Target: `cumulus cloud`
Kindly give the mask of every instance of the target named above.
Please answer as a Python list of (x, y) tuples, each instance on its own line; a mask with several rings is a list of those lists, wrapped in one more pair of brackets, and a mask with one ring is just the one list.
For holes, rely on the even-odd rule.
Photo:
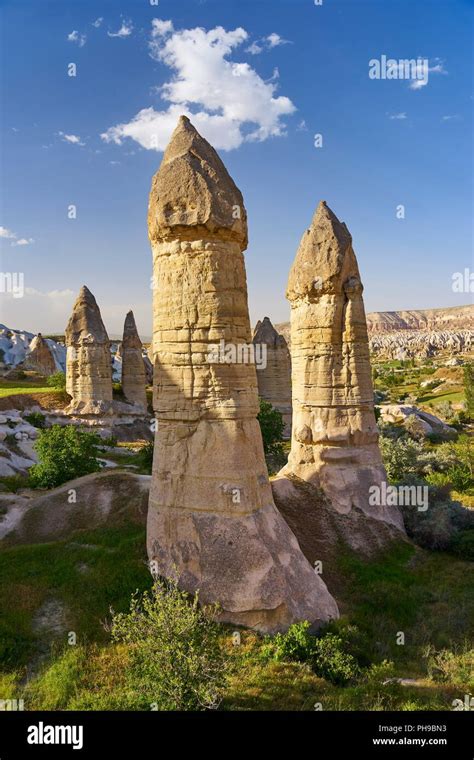
[(396, 113), (389, 115), (389, 119), (394, 120), (403, 120), (407, 119), (407, 115), (406, 112), (398, 112), (400, 113)]
[(13, 239), (17, 237), (16, 234), (7, 228), (3, 226), (0, 226), (0, 238)]
[(74, 43), (75, 43), (79, 45), (79, 47), (83, 47), (86, 43), (87, 38), (85, 34), (80, 34), (77, 30), (73, 30), (69, 35), (68, 33), (67, 40)]
[(32, 238), (21, 238), (11, 243), (12, 246), (24, 246), (32, 244), (35, 240)]
[(122, 24), (120, 28), (117, 32), (107, 32), (108, 36), (114, 38), (124, 38), (130, 36), (133, 30), (133, 26), (130, 20), (127, 22), (122, 20)]
[(247, 32), (241, 27), (227, 32), (221, 25), (207, 31), (201, 27), (176, 31), (171, 21), (153, 19), (149, 44), (151, 57), (169, 67), (174, 76), (159, 89), (162, 100), (169, 104), (162, 111), (151, 107), (142, 109), (130, 121), (111, 127), (100, 136), (104, 141), (121, 145), (125, 138), (131, 138), (147, 149), (164, 150), (180, 115), (187, 115), (203, 135), (218, 149), (229, 150), (237, 148), (245, 141), (260, 141), (285, 134), (282, 118), (296, 110), (290, 98), (276, 95), (277, 85), (271, 81), (265, 82), (249, 64), (229, 60), (230, 54), (249, 38)]
[(80, 146), (84, 146), (85, 144), (81, 139), (79, 136), (72, 134), (67, 134), (63, 132), (60, 131), (58, 134), (61, 136), (62, 140), (71, 144), (80, 145)]
[(99, 28), (102, 24), (104, 19), (102, 18), (104, 17), (98, 17), (93, 23), (92, 21), (92, 26), (96, 27), (94, 28)]
[(32, 238), (26, 238), (24, 237), (18, 238), (18, 234), (3, 226), (0, 226), (0, 238), (11, 240), (11, 246), (24, 246), (32, 244), (35, 240)]
[(280, 45), (291, 44), (289, 40), (282, 38), (279, 34), (272, 32), (271, 34), (253, 42), (246, 49), (247, 52), (253, 55), (257, 55), (261, 53), (265, 50), (268, 50), (280, 46)]

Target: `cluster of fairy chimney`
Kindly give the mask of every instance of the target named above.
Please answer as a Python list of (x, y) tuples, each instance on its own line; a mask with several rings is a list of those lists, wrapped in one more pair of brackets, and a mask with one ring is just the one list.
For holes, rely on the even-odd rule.
[[(288, 462), (278, 475), (278, 493), (285, 494), (297, 482), (323, 493), (334, 513), (343, 518), (358, 516), (403, 534), (403, 521), (396, 506), (373, 506), (368, 493), (387, 479), (379, 450), (361, 279), (349, 232), (322, 200), (304, 234), (289, 275), (287, 297), (291, 306), (291, 348), (266, 317), (251, 334), (243, 253), (247, 246), (247, 216), (242, 196), (215, 150), (183, 115), (179, 121), (152, 182), (148, 214), (149, 235), (153, 256), (153, 408), (157, 420), (147, 526), (147, 549), (154, 574), (178, 580), (179, 585), (206, 604), (218, 603), (220, 620), (269, 632), (284, 630), (293, 623), (305, 619), (316, 625), (338, 616), (337, 604), (322, 578), (305, 557), (296, 538), (274, 502), (258, 420), (259, 394), (281, 411), (291, 444)], [(66, 329), (66, 388), (72, 399), (68, 413), (81, 416), (119, 411), (113, 400), (110, 342), (93, 294), (83, 286)], [(119, 410), (146, 414), (146, 367), (133, 313), (127, 313), (121, 347), (123, 402)], [(252, 343), (266, 345), (266, 365), (257, 372), (255, 362), (211, 362), (210, 347), (223, 343), (234, 348)]]
[(117, 410), (121, 413), (146, 414), (147, 408), (146, 388), (147, 384), (146, 360), (143, 354), (143, 347), (137, 331), (133, 312), (129, 311), (125, 318), (122, 343), (119, 349), (122, 363), (121, 381), (123, 401), (113, 401), (113, 389), (110, 341), (94, 296), (87, 287), (83, 285), (77, 298), (65, 332), (66, 349), (66, 389), (72, 400), (67, 410), (68, 414), (81, 416), (110, 414)]

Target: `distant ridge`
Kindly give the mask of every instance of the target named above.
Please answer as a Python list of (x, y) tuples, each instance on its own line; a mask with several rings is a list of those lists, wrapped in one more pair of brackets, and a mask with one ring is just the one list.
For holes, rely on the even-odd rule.
[[(474, 330), (474, 304), (469, 305), (421, 310), (406, 310), (373, 312), (367, 314), (367, 323), (369, 335), (373, 334), (398, 332), (407, 330), (433, 332), (456, 332), (462, 330)], [(290, 322), (274, 324), (278, 332), (288, 340), (290, 331)]]

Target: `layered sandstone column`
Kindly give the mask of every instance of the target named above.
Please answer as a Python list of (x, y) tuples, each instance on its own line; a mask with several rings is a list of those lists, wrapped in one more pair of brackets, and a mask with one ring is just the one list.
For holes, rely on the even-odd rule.
[(261, 367), (257, 366), (258, 395), (267, 401), (282, 414), (283, 421), (285, 424), (284, 437), (288, 439), (291, 435), (292, 402), (291, 387), (291, 356), (285, 338), (276, 331), (272, 323), (268, 317), (264, 317), (263, 321), (257, 323), (254, 331), (253, 342), (256, 347), (265, 346), (265, 359)]
[(145, 365), (142, 354), (142, 343), (139, 337), (134, 317), (133, 312), (129, 311), (126, 316), (123, 334), (123, 339), (121, 347), (122, 367), (122, 376), (121, 378), (122, 390), (127, 401), (134, 405), (138, 413), (145, 413), (147, 409), (146, 388), (147, 381), (146, 374)]
[(197, 132), (186, 117), (181, 117), (152, 184), (148, 219), (154, 266), (154, 407), (158, 423), (148, 517), (147, 540), (149, 557), (159, 575), (178, 578), (181, 587), (191, 592), (199, 591), (201, 603), (219, 603), (223, 621), (251, 626), (262, 631), (283, 630), (296, 620), (322, 621), (337, 616), (337, 605), (300, 551), (298, 543), (274, 505), (264, 458), (261, 436), (256, 416), (259, 409), (255, 365), (215, 361), (215, 349), (222, 343), (235, 348), (251, 342), (243, 252), (247, 244), (246, 213), (240, 193), (214, 149)]
[(309, 228), (303, 236), (289, 276), (287, 295), (291, 305), (291, 341), (293, 416), (291, 450), (287, 466), (282, 470), (281, 475), (293, 474), (322, 488), (337, 512), (345, 514), (355, 509), (402, 528), (403, 524), (397, 507), (369, 504), (370, 486), (379, 486), (387, 479), (378, 444), (378, 432), (374, 414), (373, 391), (365, 313), (362, 295), (363, 289), (349, 231), (322, 200), (319, 205)]
[(67, 413), (84, 415), (109, 413), (112, 409), (112, 381), (110, 343), (96, 300), (87, 287), (83, 286), (80, 291), (65, 332), (67, 350), (66, 369), (66, 391), (73, 398)]

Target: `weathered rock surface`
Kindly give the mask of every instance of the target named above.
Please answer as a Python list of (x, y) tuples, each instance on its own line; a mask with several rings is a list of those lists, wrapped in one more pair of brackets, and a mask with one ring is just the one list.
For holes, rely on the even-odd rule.
[(396, 507), (369, 505), (369, 489), (374, 486), (380, 487), (386, 477), (378, 444), (378, 432), (374, 414), (373, 395), (366, 323), (362, 294), (363, 289), (350, 233), (323, 201), (319, 205), (309, 228), (303, 236), (289, 276), (287, 295), (291, 305), (291, 338), (293, 417), (291, 449), (287, 466), (282, 470), (281, 475), (293, 475), (322, 489), (337, 512), (347, 514), (356, 509), (372, 518), (388, 522), (404, 530), (401, 515)]
[(455, 332), (469, 329), (474, 331), (474, 305), (465, 305), (467, 306), (420, 310), (391, 311), (368, 313), (367, 318), (367, 324), (369, 336), (374, 334), (398, 332), (407, 330), (433, 332)]
[[(37, 339), (33, 333), (12, 329), (0, 323), (0, 364), (7, 368), (15, 368), (23, 364), (31, 351), (33, 342)], [(47, 346), (52, 357), (55, 365), (53, 372), (58, 371), (65, 371), (66, 355), (66, 350), (63, 344), (55, 340), (42, 338), (42, 342)], [(24, 366), (25, 370), (30, 367)]]
[(74, 305), (72, 314), (65, 332), (67, 351), (66, 374), (66, 390), (72, 398), (68, 411), (71, 414), (104, 414), (112, 410), (112, 380), (110, 346), (109, 339), (96, 300), (87, 287), (83, 286)]
[(126, 316), (123, 334), (123, 339), (121, 347), (122, 365), (122, 374), (121, 379), (123, 392), (126, 399), (129, 403), (133, 404), (137, 411), (145, 413), (147, 409), (146, 388), (147, 381), (144, 362), (142, 354), (142, 344), (136, 326), (133, 312), (129, 311)]
[(154, 265), (154, 406), (158, 424), (148, 517), (147, 536), (149, 558), (163, 576), (178, 577), (181, 587), (191, 592), (199, 590), (202, 603), (220, 603), (222, 620), (266, 631), (285, 630), (293, 621), (307, 619), (314, 623), (338, 616), (336, 603), (304, 557), (297, 542), (273, 502), (256, 415), (259, 409), (255, 365), (239, 363), (213, 363), (209, 357), (221, 340), (236, 347), (251, 341), (243, 251), (247, 244), (246, 214), (242, 197), (214, 149), (197, 132), (187, 118), (181, 117), (152, 184), (148, 218)]
[[(0, 494), (0, 506), (7, 510), (0, 522), (0, 540), (3, 545), (43, 543), (68, 539), (74, 532), (83, 530), (88, 531), (98, 528), (115, 527), (132, 523), (145, 525), (146, 519), (150, 476), (114, 471), (104, 471), (79, 478), (46, 492), (24, 491), (20, 494)], [(67, 498), (72, 487), (76, 492), (76, 503), (70, 503)]]
[(369, 344), (373, 355), (381, 359), (397, 359), (401, 360), (413, 358), (426, 359), (446, 353), (450, 355), (455, 354), (472, 353), (474, 349), (474, 330), (438, 331), (403, 330), (398, 332), (375, 334), (371, 336)]
[[(381, 421), (389, 423), (400, 423), (405, 426), (408, 422), (408, 427), (412, 426), (412, 431), (419, 431), (420, 437), (424, 437), (434, 434), (439, 436), (445, 440), (453, 440), (457, 438), (458, 434), (456, 429), (448, 425), (435, 415), (426, 412), (413, 405), (385, 404), (380, 405), (381, 415)], [(412, 420), (416, 420), (417, 425), (414, 428)]]
[(257, 323), (254, 331), (253, 340), (254, 345), (264, 345), (266, 349), (266, 366), (257, 367), (258, 394), (281, 412), (285, 425), (284, 436), (288, 439), (291, 435), (292, 403), (291, 398), (291, 356), (285, 338), (276, 331), (269, 318), (265, 317), (262, 321)]
[(43, 338), (41, 332), (31, 340), (23, 365), (24, 369), (34, 370), (46, 376), (53, 375), (56, 371), (56, 362), (46, 340)]

